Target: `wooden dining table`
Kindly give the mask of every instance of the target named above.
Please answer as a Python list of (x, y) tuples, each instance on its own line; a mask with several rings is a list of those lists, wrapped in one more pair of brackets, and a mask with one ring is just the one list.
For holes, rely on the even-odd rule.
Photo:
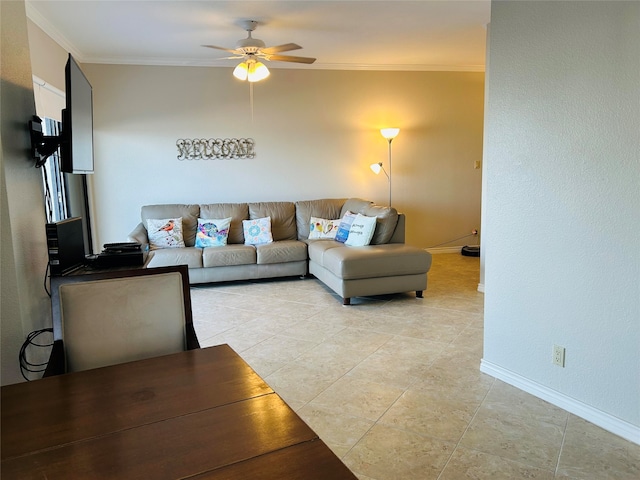
[(16, 479), (197, 479), (357, 479), (354, 475), (318, 436), (248, 364), (226, 344), (96, 369), (56, 376), (2, 387), (0, 400), (1, 416), (0, 476), (3, 480)]

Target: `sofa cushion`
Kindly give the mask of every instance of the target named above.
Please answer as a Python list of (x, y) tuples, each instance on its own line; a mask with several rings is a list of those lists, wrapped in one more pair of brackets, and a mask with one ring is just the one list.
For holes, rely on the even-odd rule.
[(324, 265), (324, 256), (326, 252), (334, 248), (346, 248), (343, 244), (332, 240), (317, 240), (313, 241), (307, 241), (308, 248), (308, 252), (309, 260), (314, 262), (322, 266)]
[(359, 213), (366, 216), (377, 218), (375, 231), (371, 240), (371, 244), (385, 244), (389, 242), (396, 228), (398, 220), (398, 213), (396, 209), (392, 207), (387, 207), (375, 205), (370, 205), (363, 208)]
[(269, 217), (271, 218), (271, 230), (274, 241), (289, 240), (297, 240), (297, 234), (295, 208), (295, 204), (291, 202), (260, 202), (256, 203), (249, 203), (249, 219), (255, 219)]
[[(337, 248), (329, 248), (323, 249), (319, 246), (320, 252), (313, 252), (317, 244), (331, 242), (316, 242), (308, 247), (311, 259), (325, 268), (337, 277), (346, 280), (366, 278), (419, 274), (425, 273), (429, 270), (431, 263), (431, 255), (423, 249), (402, 244), (369, 245), (365, 247), (355, 247), (341, 246)], [(320, 258), (321, 262), (314, 260), (314, 258)]]
[[(177, 204), (160, 204), (158, 205), (146, 205), (141, 208), (141, 219), (143, 224), (147, 226), (147, 219), (162, 219), (182, 217), (183, 236), (186, 247), (193, 247), (195, 244), (195, 240), (197, 221), (200, 211), (199, 205)], [(225, 217), (216, 217), (220, 219)]]
[(327, 219), (337, 219), (342, 218), (341, 209), (346, 199), (320, 199), (318, 200), (313, 200), (299, 201), (295, 203), (296, 215), (296, 222), (298, 233), (298, 239), (303, 240), (308, 238), (310, 233), (309, 224), (312, 216)]
[(365, 208), (373, 204), (373, 202), (357, 198), (351, 198), (346, 200), (342, 207), (340, 215), (341, 219), (345, 215), (348, 210), (354, 213), (360, 213), (365, 214), (364, 211)]
[(249, 219), (249, 209), (247, 203), (216, 203), (214, 204), (204, 204), (200, 205), (200, 217), (204, 219), (215, 218), (224, 218), (231, 217), (231, 224), (229, 229), (228, 244), (244, 244), (244, 239), (242, 221)]
[(253, 246), (233, 244), (228, 244), (222, 248), (211, 247), (203, 249), (202, 254), (203, 267), (219, 267), (224, 266), (251, 265), (256, 263), (256, 248)]
[(184, 248), (160, 249), (151, 251), (151, 257), (147, 265), (150, 268), (155, 267), (179, 265), (188, 265), (189, 268), (200, 268), (203, 266), (202, 261), (202, 250), (194, 247), (186, 247)]
[(303, 242), (295, 240), (284, 240), (280, 241), (256, 246), (257, 258), (257, 264), (274, 264), (307, 260), (307, 245)]

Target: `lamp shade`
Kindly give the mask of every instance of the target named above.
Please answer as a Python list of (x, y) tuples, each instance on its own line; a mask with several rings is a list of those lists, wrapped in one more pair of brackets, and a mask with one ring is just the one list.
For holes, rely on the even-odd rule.
[(380, 131), (383, 137), (388, 140), (393, 139), (398, 135), (400, 129), (398, 128), (384, 128), (380, 130)]
[(268, 77), (270, 73), (267, 67), (263, 63), (259, 62), (253, 62), (249, 65), (248, 74), (248, 82), (256, 82), (264, 79)]
[(371, 170), (376, 174), (379, 174), (382, 168), (382, 163), (374, 163), (370, 165)]
[(248, 75), (248, 68), (247, 63), (243, 62), (236, 66), (236, 67), (233, 72), (233, 76), (242, 81), (246, 80)]

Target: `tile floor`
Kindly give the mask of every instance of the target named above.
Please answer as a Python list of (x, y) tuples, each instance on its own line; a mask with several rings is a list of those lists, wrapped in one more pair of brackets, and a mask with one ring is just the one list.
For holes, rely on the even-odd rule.
[(477, 292), (479, 259), (455, 254), (435, 254), (424, 300), (409, 294), (353, 299), (351, 307), (342, 307), (340, 299), (313, 277), (199, 286), (192, 288), (194, 320), (202, 347), (228, 343), (289, 403), (361, 480), (462, 479), (640, 479), (640, 448), (575, 416), (480, 372), (483, 328), (483, 295)]

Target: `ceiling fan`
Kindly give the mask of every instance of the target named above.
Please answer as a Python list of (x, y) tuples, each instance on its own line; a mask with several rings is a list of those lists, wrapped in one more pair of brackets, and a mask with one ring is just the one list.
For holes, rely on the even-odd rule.
[(316, 58), (286, 55), (280, 55), (279, 52), (285, 52), (303, 48), (295, 43), (290, 43), (271, 47), (267, 47), (262, 40), (252, 37), (252, 33), (258, 25), (258, 21), (248, 20), (242, 22), (242, 26), (246, 30), (248, 35), (246, 39), (239, 40), (234, 49), (210, 45), (202, 45), (205, 47), (225, 51), (233, 54), (234, 56), (225, 58), (230, 59), (245, 59), (234, 70), (233, 75), (241, 80), (247, 80), (250, 82), (255, 82), (266, 78), (269, 74), (269, 70), (260, 60), (287, 62), (310, 64), (315, 63)]

